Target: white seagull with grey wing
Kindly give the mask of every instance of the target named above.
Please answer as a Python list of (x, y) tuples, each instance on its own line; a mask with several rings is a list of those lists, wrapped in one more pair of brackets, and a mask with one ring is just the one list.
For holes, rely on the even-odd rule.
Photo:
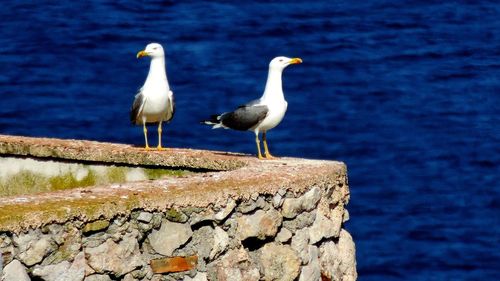
[(281, 56), (275, 58), (270, 62), (268, 76), (264, 92), (261, 98), (252, 101), (244, 105), (239, 106), (236, 110), (218, 115), (213, 115), (210, 120), (203, 121), (204, 124), (214, 126), (211, 128), (222, 128), (246, 131), (254, 131), (257, 150), (257, 155), (259, 159), (264, 159), (261, 153), (260, 146), (259, 133), (262, 133), (262, 137), (264, 148), (265, 158), (270, 159), (274, 158), (270, 153), (268, 148), (266, 135), (267, 131), (277, 126), (283, 118), (287, 109), (287, 103), (284, 97), (282, 86), (282, 72), (288, 65), (302, 63), (301, 58), (290, 58)]
[(165, 58), (164, 51), (161, 45), (157, 43), (149, 43), (145, 49), (137, 53), (137, 58), (148, 56), (151, 58), (150, 69), (144, 84), (136, 95), (130, 114), (130, 118), (132, 123), (143, 126), (143, 130), (145, 139), (145, 149), (149, 150), (146, 124), (158, 124), (158, 150), (163, 150), (161, 139), (162, 135), (162, 123), (170, 121), (173, 117), (175, 110), (174, 98), (173, 93), (170, 89), (166, 74), (165, 65)]

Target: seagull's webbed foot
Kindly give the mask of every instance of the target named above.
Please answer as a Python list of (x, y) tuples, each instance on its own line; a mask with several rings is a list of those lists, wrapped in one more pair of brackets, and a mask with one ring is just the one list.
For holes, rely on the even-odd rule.
[(145, 145), (145, 148), (144, 146), (145, 151), (150, 151), (151, 150), (149, 146), (150, 145)]
[(272, 159), (276, 159), (276, 157), (274, 157), (274, 156), (270, 154), (268, 147), (266, 133), (263, 133), (263, 141), (264, 147), (265, 159), (272, 160)]
[(167, 149), (165, 148), (160, 145), (158, 145), (157, 148), (158, 151), (164, 151)]
[(265, 155), (265, 159), (272, 160), (272, 159), (276, 159), (277, 158), (269, 153), (266, 153)]

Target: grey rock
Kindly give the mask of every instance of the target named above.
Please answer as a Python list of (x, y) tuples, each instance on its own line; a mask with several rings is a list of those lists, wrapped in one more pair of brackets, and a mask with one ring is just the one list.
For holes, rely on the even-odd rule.
[(276, 237), (276, 241), (278, 241), (282, 243), (285, 243), (289, 241), (292, 237), (292, 232), (286, 228), (284, 227), (282, 227), (280, 231), (278, 233)]
[(273, 197), (273, 205), (275, 208), (279, 208), (282, 204), (284, 200), (282, 196), (278, 193)]
[(229, 244), (229, 237), (227, 233), (221, 228), (219, 227), (215, 227), (214, 234), (214, 241), (212, 249), (209, 255), (209, 259), (212, 260), (219, 256), (222, 253), (226, 250)]
[(194, 225), (200, 223), (208, 221), (213, 221), (214, 219), (214, 214), (213, 210), (209, 209), (198, 213), (192, 213), (189, 219), (189, 221), (190, 225)]
[(267, 206), (266, 200), (263, 196), (259, 196), (256, 200), (251, 200), (243, 202), (237, 207), (237, 211), (244, 214), (249, 213), (255, 210), (256, 209), (268, 209)]
[(137, 222), (138, 221), (146, 223), (150, 223), (153, 218), (153, 214), (148, 212), (143, 212), (145, 211), (141, 212), (140, 212), (137, 218)]
[(254, 214), (250, 215), (245, 215), (237, 218), (237, 224), (238, 222), (237, 230), (238, 236), (240, 240), (244, 240), (250, 237), (255, 237), (259, 239), (263, 240), (267, 237), (274, 237), (278, 231), (278, 229), (282, 222), (282, 217), (277, 210), (272, 209), (266, 212), (262, 210), (257, 210)]
[(77, 228), (73, 227), (67, 227), (65, 231), (58, 234), (57, 236), (60, 241), (58, 249), (50, 254), (43, 260), (42, 265), (57, 264), (63, 261), (71, 260), (75, 258), (80, 251), (82, 246), (82, 242), (81, 233)]
[(312, 225), (314, 223), (316, 216), (316, 210), (312, 210), (314, 211), (299, 213), (301, 214), (297, 215), (294, 219), (288, 220), (284, 220), (282, 225), (293, 232), (294, 232), (299, 229), (302, 229)]
[(31, 280), (26, 271), (25, 267), (18, 260), (14, 260), (7, 264), (3, 270), (0, 275), (0, 280), (5, 281), (29, 281)]
[(339, 268), (340, 262), (341, 262), (339, 256), (338, 249), (333, 241), (328, 241), (320, 246), (320, 263), (321, 271), (324, 276), (330, 280), (335, 281), (341, 281), (342, 273)]
[(75, 259), (71, 265), (68, 261), (63, 261), (57, 264), (41, 266), (39, 265), (35, 266), (33, 271), (33, 275), (41, 278), (46, 281), (80, 281), (84, 279), (85, 273), (85, 256), (83, 252), (80, 252), (75, 258)]
[(125, 233), (132, 233), (134, 234), (134, 238), (138, 238), (139, 232), (137, 229), (137, 225), (134, 221), (134, 223), (128, 222), (129, 221), (124, 222), (120, 219), (116, 219), (109, 227), (106, 232), (110, 235), (109, 237), (113, 239), (117, 243)]
[(318, 212), (315, 220), (313, 224), (309, 229), (310, 243), (314, 244), (325, 238), (329, 238), (334, 236), (338, 231), (334, 222), (322, 214)]
[(350, 217), (349, 213), (347, 209), (344, 209), (344, 212), (342, 222), (344, 223), (348, 221), (349, 221)]
[(133, 271), (130, 273), (129, 274), (136, 279), (143, 280), (143, 279), (147, 279), (146, 276), (148, 275), (150, 268), (149, 266), (145, 266), (143, 267)]
[(221, 210), (214, 215), (214, 220), (218, 222), (219, 222), (223, 220), (233, 211), (236, 206), (236, 201), (230, 198), (228, 201), (227, 205)]
[(357, 278), (356, 264), (355, 251), (355, 245), (353, 241), (352, 237), (346, 230), (342, 229), (340, 232), (338, 244), (339, 255), (340, 261), (341, 259), (340, 270), (343, 272), (344, 280), (356, 280)]
[(263, 196), (259, 196), (259, 197), (256, 201), (257, 208), (258, 208), (266, 210), (267, 204), (265, 198)]
[(99, 246), (94, 248), (87, 248), (86, 252), (88, 259), (88, 264), (95, 272), (100, 274), (110, 272), (119, 277), (124, 275), (144, 265), (137, 240), (132, 235), (127, 233), (118, 244), (110, 239), (106, 240), (106, 242)]
[(309, 248), (309, 254), (310, 258), (308, 264), (302, 267), (301, 273), (299, 279), (299, 281), (321, 281), (321, 269), (318, 254), (319, 256), (319, 251), (317, 247), (315, 246), (310, 245)]
[(300, 260), (295, 251), (289, 245), (281, 245), (274, 243), (269, 243), (260, 249), (260, 260), (263, 270), (263, 280), (272, 280), (293, 281), (298, 277), (300, 270)]
[(278, 194), (283, 197), (286, 193), (287, 191), (285, 189), (281, 188), (278, 190)]
[[(59, 245), (61, 245), (64, 241), (63, 236), (65, 228), (62, 225), (58, 224), (52, 224), (45, 226), (44, 226), (41, 231), (47, 234), (50, 234), (53, 240)], [(75, 228), (73, 227), (68, 227), (71, 228)]]
[(328, 278), (335, 281), (346, 280), (356, 280), (357, 278), (355, 255), (355, 246), (351, 236), (348, 232), (342, 229), (339, 236), (338, 244), (336, 244), (332, 241), (329, 241), (320, 246), (320, 260), (321, 272)]
[(34, 265), (41, 262), (45, 256), (52, 252), (56, 250), (57, 244), (51, 239), (49, 235), (44, 235), (40, 236), (37, 232), (31, 231), (26, 234), (22, 234), (18, 236), (14, 236), (14, 243), (18, 246), (20, 251), (19, 258), (25, 265), (30, 266)]
[(285, 198), (282, 207), (282, 213), (283, 217), (288, 218), (293, 218), (297, 216), (302, 210), (303, 212), (302, 206), (302, 202), (300, 198)]
[(256, 201), (258, 199), (259, 195), (259, 193), (255, 192), (256, 193), (252, 193), (251, 198), (252, 200)]
[[(204, 226), (193, 232), (192, 238), (186, 246), (182, 250), (184, 253), (184, 255), (193, 255), (193, 254), (197, 255), (199, 259), (207, 259), (211, 253), (214, 242), (214, 229), (210, 226)], [(173, 252), (177, 254), (179, 253)]]
[(342, 204), (338, 204), (330, 213), (330, 218), (333, 223), (333, 237), (338, 238), (341, 230), (341, 229), (343, 221), (344, 212), (344, 208)]
[(243, 214), (249, 213), (253, 211), (257, 208), (257, 204), (256, 201), (252, 200), (250, 200), (248, 201), (243, 202), (237, 207), (237, 211)]
[(192, 278), (188, 276), (185, 276), (183, 280), (184, 281), (208, 281), (207, 277), (207, 273), (203, 272), (199, 272), (195, 275), (196, 276)]
[(125, 275), (123, 279), (121, 280), (124, 281), (137, 281), (139, 280), (135, 278), (135, 276), (134, 278), (130, 272), (129, 274)]
[(172, 255), (173, 251), (178, 248), (189, 240), (193, 233), (189, 224), (185, 223), (185, 224), (171, 222), (167, 220), (163, 220), (160, 230), (153, 230), (151, 234), (148, 237), (150, 243), (153, 249), (158, 253), (163, 255), (168, 256)]
[(315, 186), (307, 192), (301, 197), (303, 210), (308, 211), (312, 210), (312, 209), (316, 208), (316, 207), (318, 203), (321, 198), (321, 194), (322, 194), (321, 190), (319, 187)]
[(37, 265), (32, 272), (34, 276), (40, 277), (44, 280), (51, 281), (56, 280), (57, 277), (64, 274), (69, 268), (71, 264), (67, 261), (63, 261), (63, 262), (53, 265), (41, 266)]
[(298, 254), (302, 262), (302, 264), (307, 264), (310, 258), (309, 253), (309, 231), (306, 227), (306, 229), (302, 229), (298, 230), (292, 238), (291, 246)]
[(11, 262), (16, 255), (17, 251), (17, 250), (14, 246), (11, 239), (9, 237), (5, 236), (0, 240), (0, 272), (5, 265)]
[(321, 197), (321, 191), (319, 187), (314, 187), (299, 198), (286, 198), (283, 203), (282, 209), (282, 213), (285, 218), (294, 218), (300, 213), (304, 211), (310, 211), (314, 209), (317, 205)]
[(208, 269), (209, 270), (207, 279), (211, 280), (226, 281), (258, 281), (260, 278), (260, 274), (257, 263), (250, 257), (248, 252), (243, 249), (236, 249), (229, 251), (216, 262), (209, 264)]
[(107, 275), (95, 274), (93, 274), (88, 276), (83, 280), (88, 281), (112, 281), (112, 279)]
[(98, 246), (102, 244), (108, 239), (112, 236), (107, 233), (103, 232), (97, 232), (99, 233), (95, 233), (89, 236), (84, 236), (82, 240), (82, 243), (83, 247), (93, 248)]
[(152, 227), (155, 228), (159, 228), (161, 225), (163, 219), (161, 214), (155, 213), (153, 216), (151, 223)]

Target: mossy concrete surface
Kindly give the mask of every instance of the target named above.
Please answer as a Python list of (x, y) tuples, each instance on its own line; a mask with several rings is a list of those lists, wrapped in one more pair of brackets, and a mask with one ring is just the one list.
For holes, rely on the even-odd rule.
[(158, 211), (164, 212), (170, 209), (191, 208), (223, 208), (230, 198), (237, 201), (245, 200), (264, 194), (275, 194), (280, 190), (300, 195), (313, 186), (324, 187), (341, 187), (341, 193), (348, 194), (346, 167), (342, 162), (283, 158), (272, 160), (259, 160), (247, 155), (237, 155), (207, 151), (183, 149), (170, 149), (160, 152), (154, 151), (146, 152), (141, 148), (137, 148), (126, 145), (83, 141), (27, 138), (0, 136), (0, 154), (9, 155), (22, 155), (90, 161), (109, 162), (116, 158), (119, 163), (156, 165), (160, 166), (197, 169), (221, 170), (216, 172), (193, 173), (178, 177), (171, 177), (158, 180), (101, 185), (90, 188), (80, 188), (40, 194), (0, 198), (0, 231), (20, 232), (30, 228), (38, 228), (51, 223), (63, 223), (75, 219), (84, 222), (91, 222), (103, 219), (110, 219), (119, 215), (128, 215), (133, 210)]
[(0, 135), (0, 155), (7, 155), (28, 156), (42, 158), (52, 158), (70, 160), (93, 162), (148, 166), (155, 166), (167, 168), (177, 168), (199, 170), (211, 170), (215, 171), (232, 170), (246, 165), (247, 159), (238, 154), (190, 149), (168, 148), (164, 151), (157, 151), (154, 149), (147, 151), (142, 147), (135, 147), (130, 145), (80, 140), (68, 140), (48, 138), (38, 138)]
[(178, 169), (151, 168), (124, 166), (118, 166), (110, 164), (92, 164), (72, 163), (68, 161), (62, 161), (49, 160), (41, 158), (36, 159), (30, 158), (11, 157), (3, 155), (0, 159), (0, 197), (18, 195), (32, 194), (36, 193), (63, 190), (81, 187), (92, 187), (90, 186), (136, 181), (153, 180), (170, 176), (182, 176), (191, 172)]

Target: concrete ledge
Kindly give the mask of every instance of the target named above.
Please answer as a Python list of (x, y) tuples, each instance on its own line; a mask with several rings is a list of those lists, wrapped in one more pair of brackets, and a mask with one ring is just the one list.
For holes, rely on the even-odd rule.
[(256, 194), (274, 194), (280, 189), (288, 190), (298, 195), (312, 186), (324, 186), (340, 183), (344, 185), (348, 194), (347, 183), (346, 166), (341, 162), (283, 158), (276, 160), (258, 160), (251, 156), (228, 154), (219, 152), (185, 149), (168, 149), (162, 152), (154, 151), (147, 152), (142, 149), (127, 145), (86, 141), (0, 136), (0, 154), (7, 155), (45, 157), (76, 161), (86, 161), (182, 168), (188, 168), (196, 170), (222, 170), (218, 172), (196, 173), (183, 177), (152, 181), (115, 184), (56, 192), (0, 198), (0, 231), (18, 232), (31, 228), (37, 228), (50, 223), (62, 223), (77, 218), (85, 222), (127, 213), (135, 209), (143, 209), (149, 211), (158, 211), (189, 206), (203, 208), (209, 205), (219, 206), (226, 203), (228, 198), (236, 200), (247, 199)]

